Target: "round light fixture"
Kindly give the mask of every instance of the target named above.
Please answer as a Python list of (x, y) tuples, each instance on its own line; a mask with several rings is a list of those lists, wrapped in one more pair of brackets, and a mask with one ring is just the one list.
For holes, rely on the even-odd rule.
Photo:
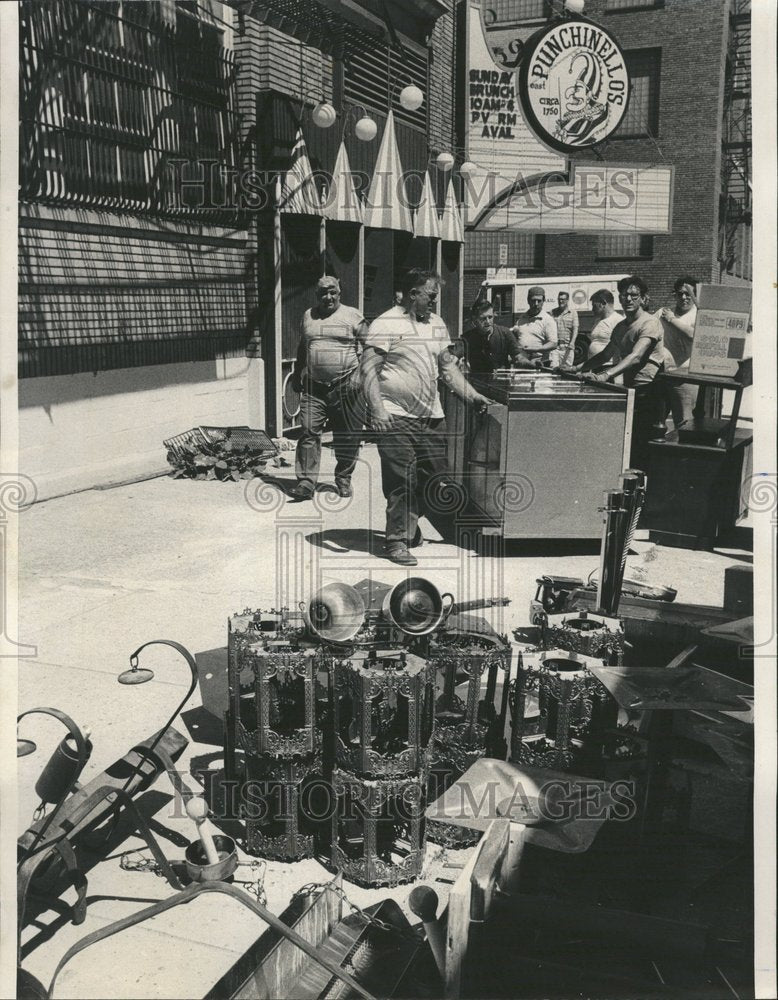
[(375, 121), (368, 116), (364, 116), (356, 122), (355, 129), (355, 133), (358, 139), (362, 141), (370, 141), (374, 139), (377, 133), (377, 125)]
[(448, 171), (453, 167), (455, 160), (452, 154), (444, 151), (439, 154), (436, 160), (437, 167), (444, 171)]
[(465, 160), (461, 165), (459, 169), (461, 175), (466, 177), (476, 173), (478, 170), (478, 166), (473, 161)]
[(312, 118), (315, 124), (321, 128), (329, 128), (335, 123), (337, 116), (335, 109), (332, 105), (325, 101), (320, 101), (313, 109), (312, 114)]
[(403, 109), (411, 112), (416, 110), (422, 105), (424, 98), (423, 92), (416, 85), (408, 85), (402, 89), (398, 98)]
[(580, 14), (583, 12), (585, 5), (585, 0), (565, 0), (565, 8), (570, 12), (576, 14)]

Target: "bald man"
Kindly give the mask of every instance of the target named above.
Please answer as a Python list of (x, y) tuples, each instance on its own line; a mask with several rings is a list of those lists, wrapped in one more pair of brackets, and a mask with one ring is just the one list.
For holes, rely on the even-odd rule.
[(302, 428), (296, 451), (297, 484), (290, 497), (297, 501), (311, 500), (319, 475), (322, 433), (327, 423), (333, 431), (333, 442), (336, 460), (335, 481), (337, 492), (344, 497), (353, 496), (351, 478), (356, 465), (364, 422), (364, 406), (359, 377), (360, 356), (367, 333), (367, 324), (359, 310), (342, 304), (339, 280), (332, 276), (324, 276), (316, 283), (316, 306), (306, 311), (301, 322), (300, 337), (291, 386), (301, 394), (300, 417)]
[(520, 348), (531, 361), (548, 366), (558, 366), (558, 336), (557, 325), (553, 317), (542, 310), (545, 300), (545, 290), (539, 286), (534, 286), (527, 292), (528, 310), (519, 316), (516, 323), (511, 329), (516, 334)]

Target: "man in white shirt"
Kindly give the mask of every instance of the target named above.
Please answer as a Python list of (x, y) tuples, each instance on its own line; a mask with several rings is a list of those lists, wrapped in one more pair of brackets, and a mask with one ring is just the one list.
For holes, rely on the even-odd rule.
[(558, 340), (557, 365), (562, 366), (573, 363), (575, 352), (575, 346), (579, 329), (579, 321), (576, 309), (570, 305), (570, 297), (568, 292), (560, 291), (558, 295), (558, 306), (551, 310), (551, 316), (556, 320)]
[[(590, 337), (587, 360), (596, 356), (602, 352), (610, 342), (612, 333), (617, 324), (623, 319), (623, 315), (614, 309), (614, 295), (608, 289), (600, 289), (591, 296), (592, 311), (595, 321)], [(567, 369), (576, 372), (581, 370), (585, 361), (576, 366), (570, 364)]]
[(515, 325), (511, 328), (518, 338), (519, 346), (530, 359), (538, 364), (556, 365), (558, 361), (558, 342), (557, 325), (553, 317), (542, 311), (545, 300), (545, 290), (539, 286), (534, 286), (528, 290), (528, 310), (519, 317)]
[[(669, 372), (687, 369), (690, 361), (697, 311), (696, 297), (697, 279), (689, 275), (682, 275), (674, 282), (675, 308), (664, 307), (655, 313), (663, 328), (663, 340), (666, 351), (665, 370)], [(684, 383), (673, 384), (668, 382), (663, 385), (667, 409), (671, 414), (676, 429), (683, 423), (692, 419), (698, 392), (697, 386)]]
[(313, 498), (319, 472), (322, 433), (326, 425), (331, 426), (336, 460), (335, 481), (337, 492), (344, 497), (352, 496), (351, 477), (357, 462), (364, 416), (364, 408), (359, 389), (359, 362), (362, 345), (367, 332), (367, 325), (359, 310), (342, 304), (339, 279), (327, 274), (319, 279), (316, 288), (317, 305), (305, 312), (301, 322), (299, 346), (291, 381), (293, 389), (301, 393), (300, 416), (302, 427), (296, 450), (297, 485), (290, 495), (292, 500), (303, 501)]
[(377, 441), (381, 462), (383, 492), (387, 502), (385, 548), (386, 557), (399, 565), (413, 566), (418, 562), (408, 549), (420, 542), (418, 519), (423, 506), (435, 508), (435, 493), (444, 490), (448, 473), (444, 416), (438, 393), (438, 378), (442, 377), (457, 395), (483, 411), (491, 403), (468, 383), (449, 350), (451, 340), (443, 320), (434, 312), (441, 280), (435, 272), (414, 268), (405, 275), (402, 283), (403, 301), (382, 314), (370, 325), (362, 357), (361, 369), (363, 389), (368, 402), (371, 427), (378, 432)]

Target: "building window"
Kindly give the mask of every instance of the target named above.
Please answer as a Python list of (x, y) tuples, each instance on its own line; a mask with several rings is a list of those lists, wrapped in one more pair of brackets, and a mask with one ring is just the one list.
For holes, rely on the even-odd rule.
[[(24, 0), (20, 9), (21, 198), (27, 200), (177, 215), (232, 216), (225, 187), (226, 169), (236, 165), (234, 70), (231, 54), (223, 46), (222, 27), (200, 14), (203, 6), (190, 0), (150, 4), (111, 0), (98, 5), (77, 0), (59, 0), (55, 5)], [(195, 197), (185, 202), (176, 172), (186, 160), (180, 179), (190, 182), (188, 190)]]
[(528, 21), (535, 21), (547, 19), (551, 15), (553, 4), (548, 0), (491, 0), (485, 4), (483, 15), (484, 21), (487, 27), (498, 26), (502, 27), (514, 24), (518, 24)]
[(664, 8), (665, 4), (665, 0), (607, 0), (606, 12), (613, 12), (631, 10), (643, 10), (659, 8)]
[(657, 137), (659, 132), (659, 87), (661, 64), (661, 49), (646, 49), (625, 52), (625, 60), (631, 83), (631, 92), (627, 110), (614, 138), (628, 138)]
[(653, 237), (649, 235), (633, 234), (626, 235), (606, 235), (600, 236), (598, 244), (597, 259), (602, 260), (615, 260), (648, 259), (653, 257)]
[[(343, 96), (348, 103), (363, 106), (368, 109), (385, 113), (391, 104), (396, 120), (423, 130), (427, 129), (427, 118), (429, 102), (428, 55), (406, 45), (401, 48), (394, 48), (355, 28), (348, 28), (346, 32), (343, 63)], [(425, 99), (420, 108), (412, 112), (404, 110), (399, 102), (399, 93), (407, 84), (413, 84), (421, 89)]]
[(465, 244), (465, 267), (469, 269), (503, 267), (514, 268), (520, 272), (530, 272), (540, 270), (544, 267), (545, 255), (545, 237), (541, 234), (536, 234), (512, 231), (483, 231), (468, 234), (468, 239)]

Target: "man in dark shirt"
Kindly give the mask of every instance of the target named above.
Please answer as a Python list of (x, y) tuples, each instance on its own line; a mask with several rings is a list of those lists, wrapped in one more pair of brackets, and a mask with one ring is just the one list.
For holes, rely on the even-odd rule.
[(465, 358), (470, 372), (480, 374), (490, 374), (496, 369), (507, 368), (512, 365), (519, 367), (535, 367), (519, 346), (516, 336), (509, 329), (495, 325), (493, 305), (487, 300), (482, 299), (475, 302), (471, 309), (472, 325), (454, 345), (452, 351), (456, 356)]

